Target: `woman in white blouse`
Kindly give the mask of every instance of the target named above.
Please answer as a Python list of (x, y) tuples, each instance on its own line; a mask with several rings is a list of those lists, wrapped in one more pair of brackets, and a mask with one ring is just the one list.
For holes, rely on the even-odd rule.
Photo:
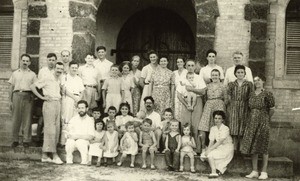
[[(215, 124), (210, 130), (209, 139), (210, 140), (209, 145), (205, 153), (205, 157), (206, 156), (208, 161), (211, 168), (211, 173), (209, 176), (210, 178), (214, 178), (219, 176), (219, 174), (223, 174), (226, 170), (227, 165), (229, 164), (233, 157), (234, 153), (234, 148), (233, 144), (232, 139), (229, 133), (229, 128), (223, 124), (223, 120), (224, 121), (226, 116), (224, 111), (213, 111), (213, 116)], [(205, 158), (201, 157), (201, 161)]]

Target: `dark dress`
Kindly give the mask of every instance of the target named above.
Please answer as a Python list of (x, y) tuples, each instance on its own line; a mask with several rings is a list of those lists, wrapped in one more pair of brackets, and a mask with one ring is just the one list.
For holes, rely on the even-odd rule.
[(247, 123), (246, 121), (249, 116), (249, 114), (250, 110), (248, 105), (250, 94), (253, 90), (253, 83), (245, 80), (242, 84), (243, 85), (239, 86), (237, 80), (233, 82), (230, 82), (228, 85), (227, 93), (229, 97), (229, 104), (227, 110), (228, 119), (228, 123), (227, 124), (230, 130), (230, 135), (238, 136), (242, 136)]
[(242, 144), (241, 152), (245, 154), (267, 154), (268, 152), (269, 140), (269, 135), (270, 125), (269, 127), (270, 119), (269, 112), (270, 108), (274, 107), (275, 103), (274, 98), (272, 93), (267, 91), (264, 91), (257, 95), (253, 92), (251, 93), (249, 101), (249, 106), (251, 110), (250, 115), (250, 119), (248, 124), (245, 130), (244, 136)]
[(168, 136), (167, 134), (168, 140), (168, 148), (170, 149), (165, 152), (165, 157), (166, 163), (169, 167), (173, 167), (176, 170), (178, 170), (179, 166), (180, 153), (175, 151), (177, 149), (178, 145), (178, 143), (176, 139), (179, 134), (176, 134), (176, 135), (172, 137), (169, 132)]

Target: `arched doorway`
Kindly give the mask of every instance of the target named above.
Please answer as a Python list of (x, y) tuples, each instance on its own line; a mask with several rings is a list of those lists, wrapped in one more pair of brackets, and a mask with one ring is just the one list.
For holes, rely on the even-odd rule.
[(123, 61), (130, 60), (131, 57), (136, 54), (140, 56), (142, 61), (141, 67), (149, 63), (146, 52), (151, 49), (156, 50), (161, 55), (167, 56), (169, 60), (169, 64), (168, 67), (172, 70), (176, 69), (176, 63), (175, 61), (178, 56), (182, 56), (186, 58), (195, 58), (195, 39), (189, 25), (179, 15), (172, 11), (164, 8), (149, 8), (133, 14), (123, 26), (118, 36), (117, 43), (117, 49), (112, 51), (112, 53), (116, 53), (117, 65)]

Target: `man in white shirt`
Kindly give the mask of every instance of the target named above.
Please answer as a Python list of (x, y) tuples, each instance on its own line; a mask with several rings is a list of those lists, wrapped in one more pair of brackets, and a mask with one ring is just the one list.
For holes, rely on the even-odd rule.
[(66, 136), (67, 136), (66, 149), (66, 160), (67, 164), (72, 164), (73, 162), (73, 153), (75, 150), (79, 150), (81, 157), (81, 164), (87, 164), (88, 160), (88, 153), (89, 141), (93, 139), (95, 130), (93, 118), (87, 115), (88, 107), (87, 101), (81, 100), (77, 103), (78, 114), (70, 120), (69, 126), (69, 130)]
[(44, 78), (46, 78), (53, 74), (54, 73), (54, 69), (57, 61), (57, 57), (56, 54), (52, 53), (49, 53), (47, 56), (47, 67), (44, 67), (40, 69), (38, 75), (38, 79), (40, 80)]
[[(237, 79), (235, 75), (234, 74), (234, 70), (236, 65), (241, 64), (239, 65), (244, 65), (245, 63), (243, 59), (243, 53), (239, 51), (237, 51), (233, 53), (233, 56), (234, 66), (231, 67), (226, 70), (224, 81), (224, 85), (227, 86), (229, 82), (233, 82), (234, 81)], [(249, 67), (245, 66), (246, 70), (245, 69), (246, 73), (245, 78), (247, 81), (251, 81), (253, 84), (253, 78), (251, 69)]]
[(113, 63), (106, 59), (106, 48), (103, 46), (98, 46), (96, 49), (98, 57), (99, 58), (94, 61), (94, 65), (98, 70), (102, 76), (101, 82), (103, 85), (104, 80), (110, 77), (110, 69), (113, 64)]
[(152, 120), (152, 127), (156, 137), (157, 143), (157, 147), (159, 151), (160, 145), (160, 141), (162, 133), (162, 125), (161, 118), (160, 114), (154, 111), (154, 100), (152, 96), (148, 96), (143, 99), (144, 100), (144, 104), (146, 109), (146, 118), (148, 118)]

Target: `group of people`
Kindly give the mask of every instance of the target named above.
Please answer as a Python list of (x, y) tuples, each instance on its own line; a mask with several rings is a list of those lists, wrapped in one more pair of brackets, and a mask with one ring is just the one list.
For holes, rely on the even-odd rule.
[[(196, 61), (179, 57), (176, 61), (178, 70), (172, 71), (167, 68), (168, 58), (163, 56), (159, 57), (155, 51), (148, 51), (150, 63), (140, 70), (138, 68), (141, 60), (138, 55), (133, 56), (131, 61), (125, 61), (120, 65), (115, 65), (106, 59), (106, 49), (103, 45), (96, 48), (98, 58), (92, 53), (88, 53), (85, 58), (85, 64), (80, 66), (77, 62), (70, 61), (70, 51), (61, 51), (62, 61), (57, 61), (57, 56), (53, 53), (47, 54), (47, 67), (42, 68), (37, 75), (28, 68), (31, 62), (30, 56), (26, 54), (21, 55), (20, 68), (13, 73), (9, 81), (11, 85), (10, 97), (13, 119), (13, 139), (12, 147), (19, 146), (19, 131), (22, 124), (23, 140), (23, 146), (28, 147), (31, 141), (31, 120), (34, 95), (43, 100), (42, 111), (42, 117), (44, 125), (44, 136), (42, 162), (63, 163), (57, 154), (57, 144), (64, 145), (67, 153), (67, 163), (72, 163), (72, 154), (77, 148), (81, 154), (83, 164), (91, 165), (92, 156), (98, 156), (97, 166), (100, 166), (102, 156), (105, 164), (107, 158), (115, 158), (121, 150), (122, 155), (117, 165), (121, 165), (127, 155), (131, 155), (131, 167), (134, 167), (135, 156), (141, 146), (143, 162), (142, 168), (146, 168), (146, 153), (150, 152), (151, 160), (150, 168), (154, 169), (154, 159), (156, 151), (165, 153), (166, 161), (169, 170), (183, 171), (183, 156), (188, 155), (191, 160), (191, 171), (195, 173), (194, 164), (194, 155), (200, 154), (201, 160), (209, 162), (212, 171), (209, 177), (216, 177), (225, 172), (227, 164), (231, 161), (234, 153), (252, 154), (253, 171), (245, 177), (267, 179), (267, 171), (269, 136), (269, 121), (273, 113), (274, 99), (272, 93), (264, 89), (265, 77), (259, 74), (253, 78), (250, 68), (244, 66), (243, 54), (237, 51), (233, 53), (234, 65), (226, 70), (225, 76), (223, 69), (216, 64), (217, 51), (209, 49), (206, 54), (208, 64), (201, 68), (199, 75), (195, 73)], [(258, 154), (263, 154), (263, 166), (260, 176), (257, 167)], [(52, 152), (52, 159), (48, 156)]]

